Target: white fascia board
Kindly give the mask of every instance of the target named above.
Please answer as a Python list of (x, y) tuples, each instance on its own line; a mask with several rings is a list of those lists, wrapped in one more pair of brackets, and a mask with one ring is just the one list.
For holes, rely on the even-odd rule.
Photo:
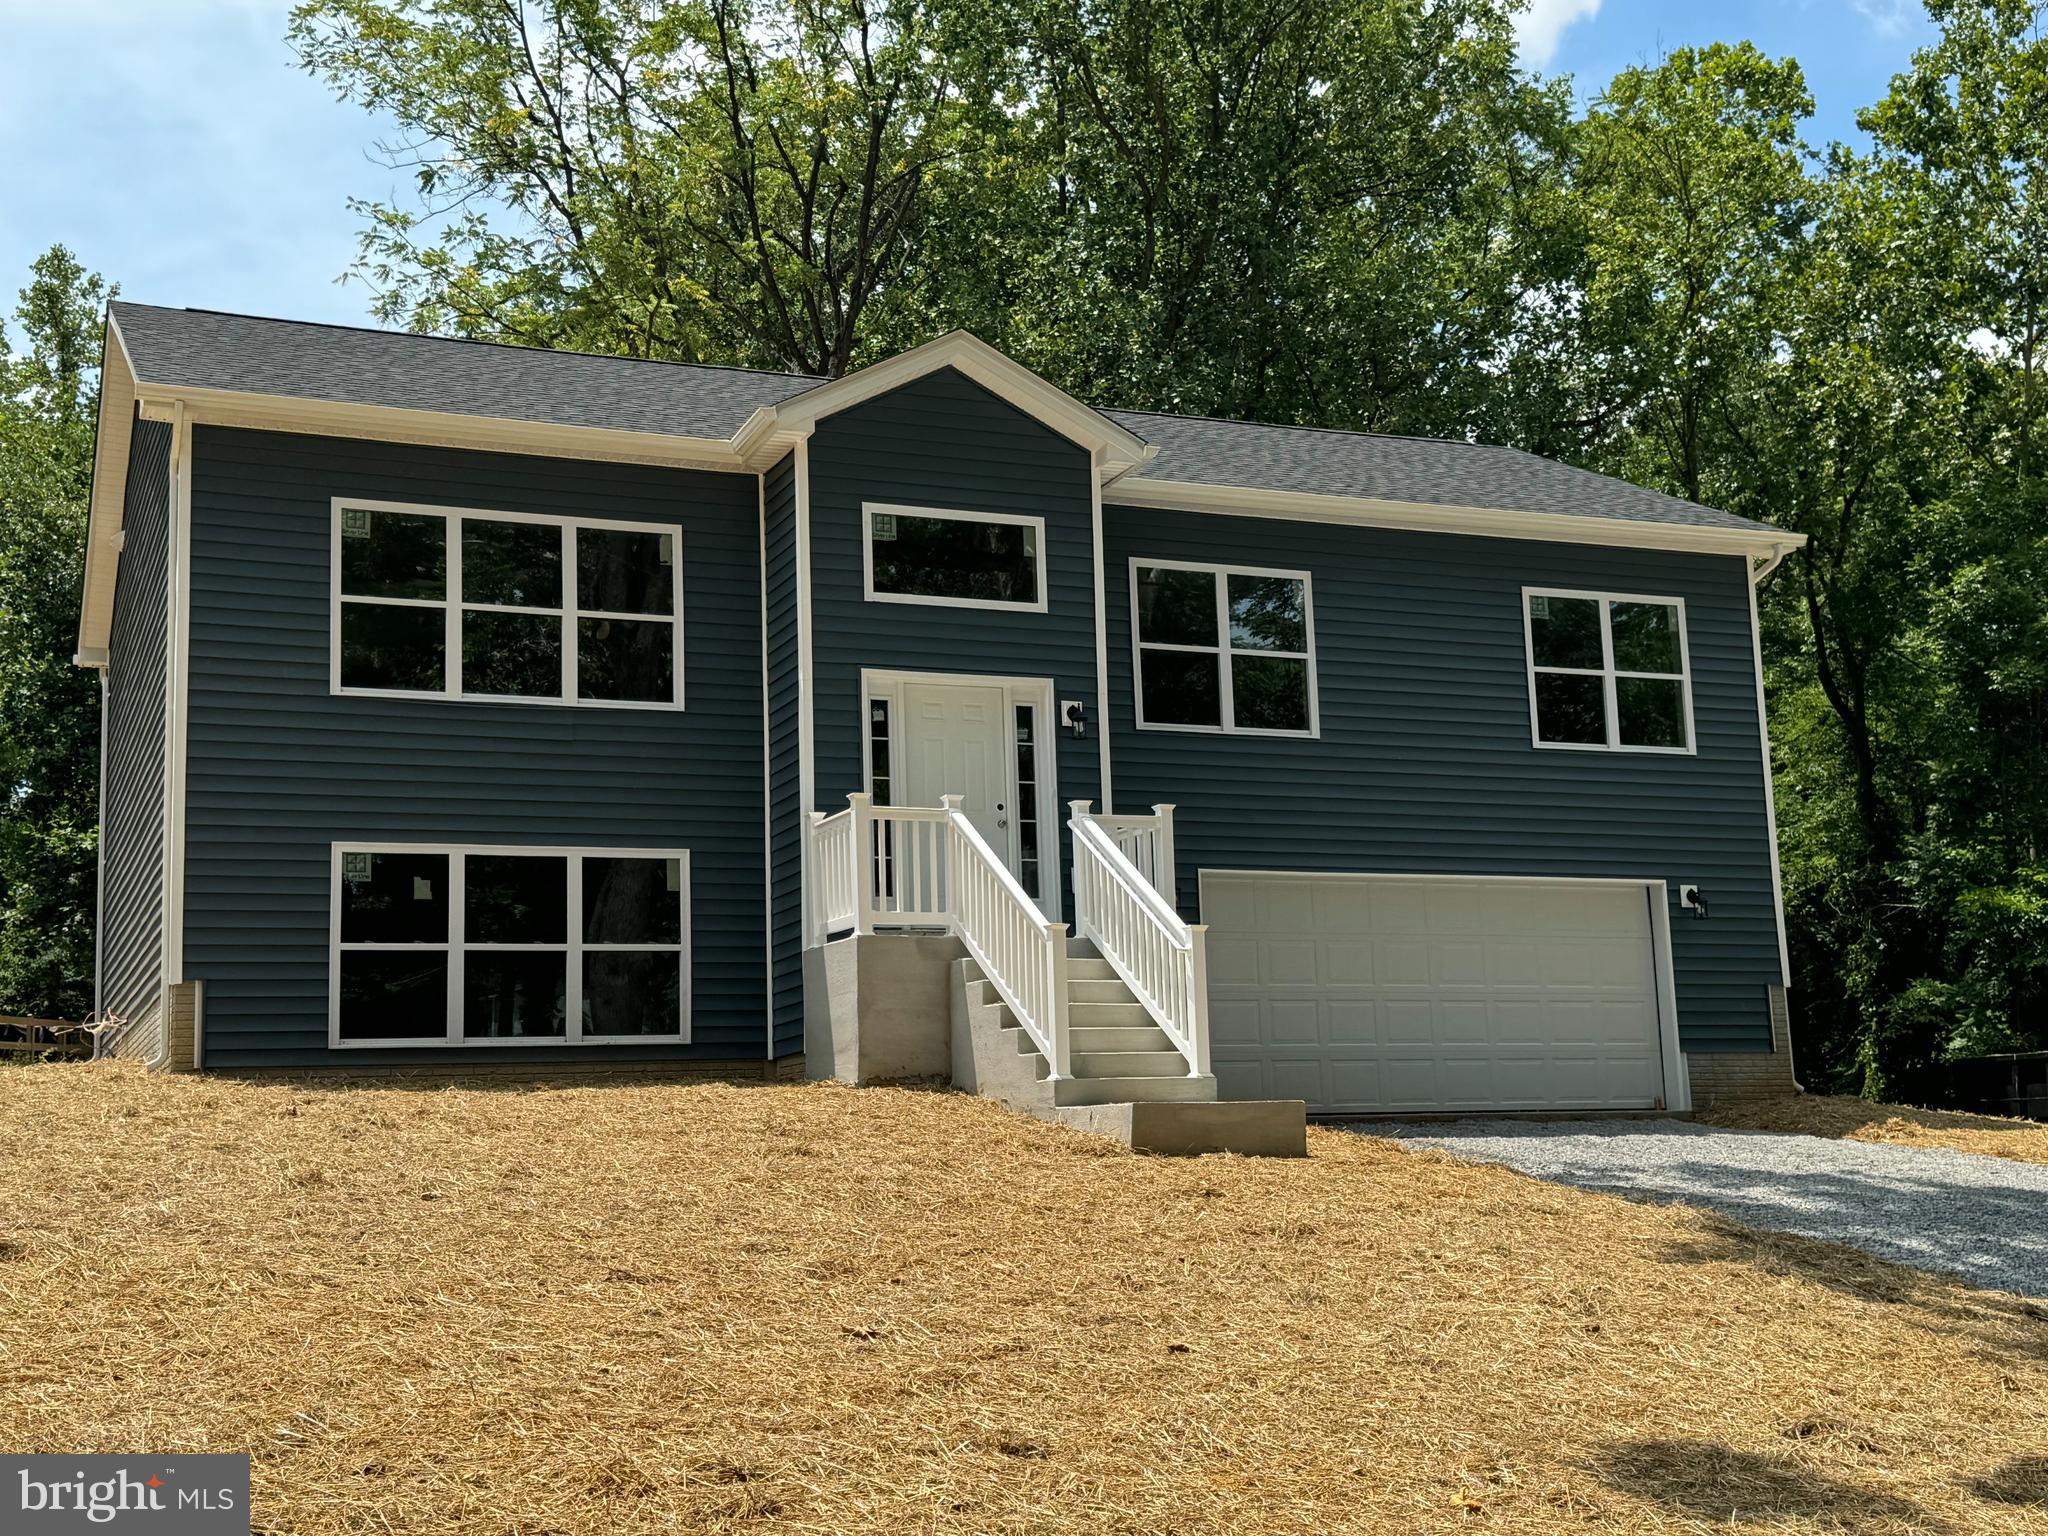
[(135, 395), (133, 373), (125, 345), (110, 312), (104, 341), (79, 628), (74, 663), (83, 667), (105, 666), (107, 662), (134, 417)]
[(1104, 500), (1111, 504), (1219, 514), (1337, 523), (1402, 530), (1733, 555), (1773, 555), (1803, 546), (1807, 536), (1758, 525), (1755, 529), (1687, 525), (1626, 519), (1447, 505), (1143, 478), (1105, 486)]
[(694, 438), (620, 429), (585, 427), (433, 411), (138, 382), (135, 391), (145, 397), (144, 418), (170, 420), (173, 399), (184, 403), (188, 420), (197, 423), (599, 461), (732, 471), (746, 469), (729, 440)]
[(1101, 474), (1116, 475), (1148, 460), (1157, 449), (968, 332), (957, 331), (756, 412), (732, 439), (742, 458), (751, 464), (762, 451), (761, 440), (776, 430), (807, 430), (820, 420), (945, 368), (953, 368), (1053, 430), (1091, 451)]

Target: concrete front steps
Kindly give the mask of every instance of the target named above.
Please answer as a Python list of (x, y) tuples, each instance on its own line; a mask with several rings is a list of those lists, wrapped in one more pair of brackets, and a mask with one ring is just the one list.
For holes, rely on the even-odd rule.
[(954, 961), (953, 1035), (954, 1085), (997, 1099), (1023, 1112), (1119, 1139), (1138, 1150), (1177, 1154), (1217, 1151), (1286, 1156), (1305, 1156), (1305, 1108), (1301, 1101), (1217, 1101), (1214, 1076), (1189, 1074), (1186, 1061), (1090, 940), (1069, 940), (1070, 1077), (1049, 1082), (1050, 1064), (972, 958)]

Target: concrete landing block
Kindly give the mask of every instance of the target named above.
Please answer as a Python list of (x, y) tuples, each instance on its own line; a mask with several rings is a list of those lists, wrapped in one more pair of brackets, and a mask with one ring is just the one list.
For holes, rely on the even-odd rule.
[(1046, 1116), (1074, 1128), (1118, 1140), (1137, 1151), (1161, 1155), (1194, 1155), (1224, 1151), (1249, 1156), (1298, 1157), (1306, 1156), (1306, 1117), (1304, 1100), (1212, 1102), (1125, 1102), (1050, 1110)]

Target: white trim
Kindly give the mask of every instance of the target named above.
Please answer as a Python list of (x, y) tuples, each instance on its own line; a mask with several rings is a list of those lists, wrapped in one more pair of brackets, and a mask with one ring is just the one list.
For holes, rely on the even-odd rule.
[[(1241, 736), (1309, 740), (1321, 739), (1311, 572), (1246, 566), (1203, 561), (1132, 556), (1129, 562), (1129, 598), (1132, 652), (1132, 691), (1135, 726), (1137, 730), (1216, 736)], [(1138, 589), (1139, 568), (1191, 571), (1212, 576), (1216, 596), (1217, 642), (1214, 646), (1144, 641), (1141, 636)], [(1219, 676), (1219, 726), (1147, 722), (1144, 715), (1142, 659), (1145, 650), (1217, 656)], [(1298, 652), (1235, 648), (1231, 645), (1227, 578), (1234, 575), (1291, 580), (1302, 583), (1305, 650)], [(1307, 671), (1308, 729), (1300, 730), (1237, 726), (1234, 722), (1234, 685), (1230, 660), (1237, 656), (1304, 661)]]
[(75, 663), (84, 666), (102, 665), (107, 660), (125, 509), (125, 499), (137, 402), (132, 364), (118, 326), (109, 310), (103, 349), (79, 624)]
[(1775, 812), (1774, 773), (1767, 712), (1756, 585), (1776, 562), (1747, 584), (1747, 591), (1763, 785), (1781, 986), (1790, 987), (1789, 956), (1777, 820)]
[[(1409, 883), (1488, 883), (1499, 885), (1593, 887), (1640, 890), (1647, 900), (1664, 1091), (1664, 1111), (1685, 1114), (1692, 1109), (1688, 1065), (1680, 1044), (1674, 956), (1669, 916), (1670, 884), (1664, 878), (1307, 870), (1202, 867), (1197, 871), (1198, 899), (1206, 922), (1208, 885), (1211, 879), (1280, 878), (1320, 881), (1370, 880)], [(1439, 1109), (1416, 1114), (1442, 1114)]]
[[(329, 582), (330, 694), (335, 696), (673, 712), (685, 708), (684, 530), (680, 524), (536, 513), (335, 495), (330, 501)], [(444, 597), (424, 599), (349, 595), (341, 590), (343, 515), (348, 510), (439, 516), (447, 521)], [(342, 683), (342, 604), (368, 607), (435, 609), (444, 613), (442, 690), (350, 688)], [(462, 543), (459, 524), (464, 519), (552, 526), (561, 530), (562, 605), (524, 606), (462, 601)], [(559, 696), (491, 695), (462, 692), (462, 614), (473, 611), (553, 617), (560, 621), (561, 671)], [(669, 625), (673, 635), (671, 694), (669, 700), (612, 700), (581, 697), (577, 666), (579, 621), (587, 617)], [(577, 532), (582, 529), (655, 535), (671, 541), (670, 591), (673, 613), (623, 613), (583, 608), (578, 600)]]
[[(1685, 600), (1679, 596), (1618, 593), (1595, 590), (1526, 586), (1520, 588), (1531, 745), (1539, 750), (1663, 756), (1697, 756), (1698, 747), (1689, 652), (1689, 623)], [(1598, 602), (1603, 663), (1600, 669), (1538, 666), (1534, 657), (1531, 599), (1538, 597)], [(1536, 678), (1539, 671), (1554, 675), (1597, 677), (1601, 679), (1606, 740), (1603, 744), (1550, 741), (1540, 738), (1537, 711)], [(1681, 671), (1677, 674), (1622, 671), (1615, 666), (1610, 611), (1615, 603), (1672, 608), (1677, 612)], [(1621, 678), (1676, 682), (1681, 686), (1686, 743), (1682, 748), (1621, 744), (1617, 681)]]
[(203, 424), (607, 462), (732, 471), (746, 470), (731, 441), (618, 428), (583, 426), (136, 380), (137, 395), (183, 398), (196, 421)]
[[(1053, 678), (994, 674), (933, 672), (863, 667), (860, 673), (860, 747), (863, 792), (874, 793), (873, 758), (869, 733), (869, 705), (876, 697), (887, 701), (890, 711), (889, 773), (893, 793), (903, 782), (902, 692), (905, 685), (1001, 689), (1004, 695), (1003, 736), (1008, 804), (1020, 803), (1015, 716), (1017, 705), (1028, 705), (1036, 710), (1036, 818), (1039, 829), (1039, 907), (1049, 921), (1061, 921), (1064, 887), (1058, 764), (1057, 686)], [(1000, 851), (1013, 876), (1021, 857), (1018, 816), (1011, 813), (1008, 842)]]
[(766, 538), (765, 471), (757, 475), (760, 624), (761, 733), (763, 753), (762, 773), (763, 813), (762, 817), (764, 893), (764, 1059), (775, 1060), (775, 885), (773, 830), (774, 825), (768, 623), (768, 584)]
[[(815, 736), (816, 685), (813, 649), (812, 580), (810, 534), (810, 480), (807, 437), (793, 445), (793, 491), (794, 495), (798, 672), (798, 720), (800, 827), (807, 827), (810, 813), (817, 808)], [(799, 833), (800, 891), (810, 891), (809, 838)]]
[(1104, 495), (1111, 504), (1230, 515), (1341, 523), (1382, 528), (1532, 540), (1736, 555), (1777, 553), (1804, 545), (1807, 536), (1761, 526), (1749, 529), (1412, 502), (1376, 498), (1140, 478), (1117, 479)]
[(1114, 814), (1112, 774), (1111, 697), (1107, 627), (1104, 518), (1100, 463), (1098, 458), (1098, 472), (1091, 475), (1091, 523), (1096, 672), (1097, 734), (1099, 765), (1100, 801), (1104, 815)]
[(948, 367), (954, 369), (1064, 437), (1096, 452), (1103, 467), (1119, 474), (1152, 458), (1159, 451), (1093, 408), (1058, 389), (1043, 378), (968, 332), (956, 331), (867, 367), (814, 387), (775, 405), (758, 408), (733, 436), (732, 446), (749, 466), (773, 454), (772, 437), (779, 432), (810, 429), (819, 420)]
[[(328, 1045), (333, 1050), (601, 1046), (689, 1043), (691, 1038), (693, 972), (691, 861), (689, 849), (664, 848), (428, 843), (397, 840), (347, 840), (330, 844), (330, 898), (328, 955)], [(449, 956), (444, 1036), (343, 1041), (340, 1034), (341, 887), (346, 853), (443, 855), (448, 858), (448, 939), (429, 943), (356, 942), (346, 945), (347, 952), (445, 953)], [(469, 856), (557, 857), (566, 860), (566, 929), (563, 943), (468, 944), (464, 932), (466, 861)], [(541, 952), (565, 954), (565, 1022), (562, 1036), (507, 1036), (470, 1038), (462, 1033), (462, 983), (466, 955), (473, 950), (480, 953)], [(588, 857), (679, 861), (680, 942), (676, 944), (590, 944), (583, 940), (582, 861)], [(582, 1032), (582, 956), (593, 953), (665, 953), (675, 951), (680, 969), (677, 1032), (662, 1034), (584, 1036)]]
[[(164, 888), (162, 954), (164, 988), (183, 983), (183, 925), (186, 816), (185, 791), (188, 752), (187, 731), (189, 695), (191, 494), (193, 471), (193, 423), (180, 402), (173, 427), (170, 495), (167, 513), (166, 717), (164, 800)], [(168, 990), (163, 1005), (168, 1018)]]
[[(1009, 612), (1048, 612), (1046, 529), (1044, 517), (1021, 514), (948, 509), (894, 503), (862, 502), (862, 558), (863, 596), (866, 601)], [(894, 516), (1023, 527), (1032, 535), (1031, 554), (1034, 566), (1035, 601), (1026, 602), (877, 591), (874, 580), (874, 524), (877, 516)]]

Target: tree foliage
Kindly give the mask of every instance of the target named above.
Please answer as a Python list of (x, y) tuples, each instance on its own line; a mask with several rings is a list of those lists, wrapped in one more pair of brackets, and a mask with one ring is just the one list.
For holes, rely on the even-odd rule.
[(37, 259), (16, 311), (20, 351), (0, 328), (0, 1012), (81, 1020), (91, 1006), (97, 831), (98, 698), (93, 675), (72, 665), (93, 449), (101, 312), (110, 291), (59, 245)]

